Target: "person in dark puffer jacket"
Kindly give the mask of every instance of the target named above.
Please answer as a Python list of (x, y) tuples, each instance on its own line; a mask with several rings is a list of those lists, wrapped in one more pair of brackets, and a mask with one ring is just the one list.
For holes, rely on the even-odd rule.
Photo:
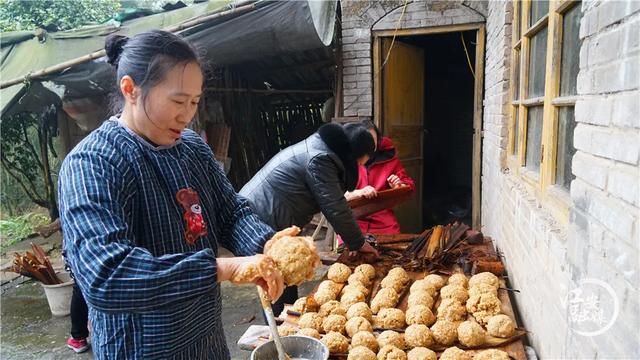
[[(306, 139), (279, 152), (240, 190), (239, 194), (248, 199), (250, 206), (260, 219), (276, 230), (295, 225), (302, 228), (310, 222), (316, 213), (321, 212), (344, 241), (349, 251), (354, 253), (358, 251), (378, 255), (377, 251), (367, 243), (344, 197), (345, 191), (353, 191), (357, 185), (359, 173), (358, 167), (365, 164), (373, 153), (376, 147), (375, 139), (361, 123), (351, 123), (343, 125), (330, 123), (324, 125), (315, 133)], [(282, 310), (284, 303), (293, 303), (297, 298), (297, 287), (288, 287), (274, 307), (274, 313), (279, 314)]]

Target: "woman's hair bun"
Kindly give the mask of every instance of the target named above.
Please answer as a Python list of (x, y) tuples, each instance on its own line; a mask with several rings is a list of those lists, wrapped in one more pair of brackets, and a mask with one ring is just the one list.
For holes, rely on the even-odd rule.
[(122, 53), (125, 45), (128, 41), (130, 37), (119, 35), (114, 34), (107, 37), (105, 41), (105, 49), (108, 60), (106, 61), (113, 66), (117, 67), (120, 56)]

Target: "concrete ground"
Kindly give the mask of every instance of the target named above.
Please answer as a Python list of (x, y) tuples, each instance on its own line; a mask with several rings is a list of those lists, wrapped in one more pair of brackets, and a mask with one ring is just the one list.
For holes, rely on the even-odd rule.
[[(42, 360), (93, 359), (92, 351), (82, 354), (75, 354), (65, 346), (69, 335), (70, 317), (52, 317), (43, 290), (40, 284), (20, 276), (14, 276), (9, 273), (2, 273), (2, 293), (0, 299), (0, 359), (7, 360)], [(263, 320), (255, 286), (251, 285), (236, 286), (225, 282), (222, 286), (223, 304), (223, 319), (227, 341), (233, 359), (247, 359), (250, 353), (238, 349), (236, 342), (251, 324), (262, 324)], [(28, 249), (31, 241), (41, 244), (50, 254), (54, 265), (61, 266), (60, 253), (60, 235), (55, 235), (48, 239), (33, 239), (17, 244), (6, 252), (9, 256), (2, 255), (2, 268), (6, 268), (11, 260), (10, 256), (16, 251), (21, 252)], [(316, 279), (300, 287), (300, 296), (306, 295), (315, 285), (326, 270), (326, 266), (316, 271)], [(326, 250), (329, 244), (317, 242), (318, 250)]]

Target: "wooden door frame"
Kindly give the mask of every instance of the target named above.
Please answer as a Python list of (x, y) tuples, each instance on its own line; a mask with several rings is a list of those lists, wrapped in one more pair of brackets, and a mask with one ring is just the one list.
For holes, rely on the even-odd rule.
[(472, 173), (472, 225), (474, 229), (481, 230), (481, 175), (482, 153), (482, 115), (484, 80), (484, 63), (486, 28), (484, 23), (471, 23), (431, 27), (413, 29), (381, 30), (372, 32), (373, 42), (373, 116), (374, 122), (380, 129), (385, 128), (381, 120), (382, 108), (382, 83), (380, 66), (383, 60), (381, 52), (382, 38), (397, 36), (414, 36), (467, 31), (476, 31), (475, 77), (474, 92), (474, 112), (473, 125), (474, 129), (473, 142)]

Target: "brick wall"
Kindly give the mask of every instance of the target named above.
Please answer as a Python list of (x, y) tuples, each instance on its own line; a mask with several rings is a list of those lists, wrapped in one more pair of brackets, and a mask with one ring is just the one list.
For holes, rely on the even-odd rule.
[[(504, 255), (511, 285), (522, 291), (514, 295), (524, 325), (531, 333), (527, 336), (541, 358), (640, 358), (640, 292), (640, 233), (640, 107), (640, 44), (640, 1), (584, 1), (580, 36), (583, 42), (580, 53), (579, 96), (575, 110), (577, 126), (573, 137), (577, 152), (572, 161), (572, 170), (576, 178), (571, 184), (569, 220), (558, 219), (507, 165), (510, 54), (512, 10), (510, 1), (475, 2), (420, 1), (409, 3), (399, 28), (409, 28), (486, 21), (485, 90), (483, 105), (482, 214), (483, 231), (494, 238)], [(372, 116), (371, 30), (396, 28), (403, 1), (344, 1), (342, 7), (345, 116)], [(600, 336), (583, 336), (573, 330), (566, 298), (571, 290), (578, 288), (584, 279), (596, 279), (611, 285), (619, 302), (619, 315), (611, 328)], [(599, 299), (606, 299), (607, 295), (603, 290)]]
[[(554, 218), (553, 213), (506, 167), (508, 110), (507, 90), (511, 21), (510, 4), (490, 1), (488, 11), (483, 140), (482, 208), (484, 232), (493, 236), (504, 253), (511, 283), (522, 292), (514, 295), (524, 324), (531, 332), (529, 339), (541, 358), (640, 358), (639, 269), (640, 166), (640, 92), (639, 1), (584, 1), (580, 33), (582, 41), (578, 82), (579, 99), (576, 104), (575, 113), (577, 124), (574, 134), (574, 142), (577, 152), (572, 161), (572, 170), (576, 178), (571, 185), (569, 222)], [(610, 285), (619, 301), (619, 314), (615, 322), (606, 332), (595, 336), (584, 336), (573, 330), (579, 326), (571, 316), (566, 301), (570, 290), (581, 288), (585, 279), (596, 279)], [(611, 298), (603, 288), (597, 295), (603, 301)], [(611, 303), (602, 303), (604, 310), (611, 310)]]
[(486, 1), (428, 1), (424, 0), (409, 2), (400, 23), (398, 21), (403, 10), (404, 1), (393, 0), (383, 1), (341, 0), (342, 20), (343, 80), (344, 95), (343, 99), (345, 116), (373, 116), (373, 89), (371, 30), (404, 29), (467, 23), (484, 22), (487, 5)]

